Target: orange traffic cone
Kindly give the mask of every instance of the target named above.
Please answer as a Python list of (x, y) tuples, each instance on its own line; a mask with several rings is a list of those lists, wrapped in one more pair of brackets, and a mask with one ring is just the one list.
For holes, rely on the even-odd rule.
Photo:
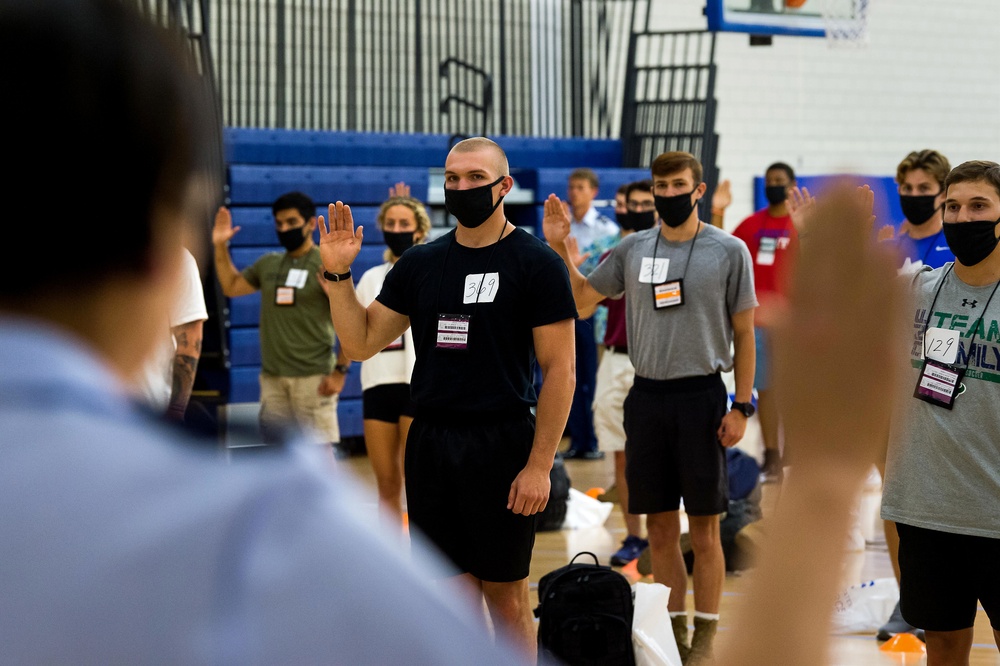
[(633, 584), (639, 581), (643, 577), (637, 568), (638, 559), (634, 559), (621, 568), (621, 573)]
[(884, 652), (900, 658), (902, 664), (910, 663), (916, 664), (923, 658), (926, 653), (926, 644), (916, 636), (910, 633), (905, 632), (897, 634), (880, 646), (880, 650)]
[(598, 487), (593, 487), (588, 489), (585, 494), (592, 498), (597, 499), (598, 497), (606, 492), (604, 488)]

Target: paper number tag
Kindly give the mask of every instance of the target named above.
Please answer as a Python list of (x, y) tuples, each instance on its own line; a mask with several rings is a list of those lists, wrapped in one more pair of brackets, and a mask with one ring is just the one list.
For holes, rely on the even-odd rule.
[(756, 258), (756, 264), (763, 266), (769, 266), (774, 264), (776, 251), (778, 247), (778, 242), (776, 238), (770, 237), (761, 237)]
[(284, 286), (296, 288), (303, 288), (305, 285), (308, 277), (308, 273), (306, 270), (293, 268), (289, 270)]
[(936, 361), (947, 364), (955, 363), (960, 345), (958, 331), (939, 328), (929, 328), (924, 337), (924, 357)]
[(489, 303), (493, 302), (497, 293), (499, 284), (499, 276), (498, 271), (484, 274), (470, 274), (466, 276), (463, 298), (463, 304), (477, 303)]
[(640, 271), (638, 279), (640, 283), (659, 284), (666, 280), (669, 264), (669, 259), (665, 258), (661, 258), (643, 257), (641, 260)]

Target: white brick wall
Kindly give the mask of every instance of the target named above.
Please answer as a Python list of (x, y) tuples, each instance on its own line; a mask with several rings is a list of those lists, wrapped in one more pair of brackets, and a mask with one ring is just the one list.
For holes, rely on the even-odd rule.
[[(868, 46), (861, 48), (831, 48), (823, 38), (775, 37), (772, 46), (750, 47), (747, 34), (721, 33), (717, 45), (717, 130), (720, 135), (718, 162), (722, 177), (732, 180), (734, 200), (725, 218), (730, 229), (752, 211), (752, 178), (774, 161), (787, 161), (802, 175), (848, 172), (875, 175), (894, 175), (897, 163), (911, 150), (925, 148), (939, 149), (954, 165), (970, 159), (1000, 160), (1000, 3), (996, 0), (871, 0)], [(654, 3), (653, 29), (704, 29), (703, 0), (671, 0)]]

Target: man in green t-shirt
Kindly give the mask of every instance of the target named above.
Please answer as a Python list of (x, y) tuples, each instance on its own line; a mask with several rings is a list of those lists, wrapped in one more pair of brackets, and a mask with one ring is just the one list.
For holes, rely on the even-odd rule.
[(340, 439), (336, 410), (338, 396), (343, 388), (348, 367), (346, 360), (334, 357), (335, 333), (329, 315), (329, 303), (321, 275), (322, 267), (319, 251), (312, 238), (316, 226), (315, 205), (311, 198), (300, 192), (290, 192), (279, 197), (272, 206), (278, 240), (287, 251), (266, 253), (241, 272), (235, 267), (228, 249), (229, 242), (240, 229), (233, 226), (230, 212), (224, 206), (217, 213), (212, 237), (216, 270), (223, 293), (230, 298), (261, 292), (261, 307), (259, 328), (261, 356), (260, 388), (261, 392), (260, 421), (264, 441), (274, 441), (278, 428), (291, 423), (314, 430), (325, 444), (337, 444)]

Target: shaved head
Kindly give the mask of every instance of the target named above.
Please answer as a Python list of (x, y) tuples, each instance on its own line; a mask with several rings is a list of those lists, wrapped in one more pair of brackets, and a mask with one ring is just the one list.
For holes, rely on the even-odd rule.
[(496, 142), (484, 137), (472, 137), (458, 142), (448, 154), (482, 152), (488, 153), (488, 157), (483, 165), (497, 178), (509, 175), (509, 165), (505, 152)]

